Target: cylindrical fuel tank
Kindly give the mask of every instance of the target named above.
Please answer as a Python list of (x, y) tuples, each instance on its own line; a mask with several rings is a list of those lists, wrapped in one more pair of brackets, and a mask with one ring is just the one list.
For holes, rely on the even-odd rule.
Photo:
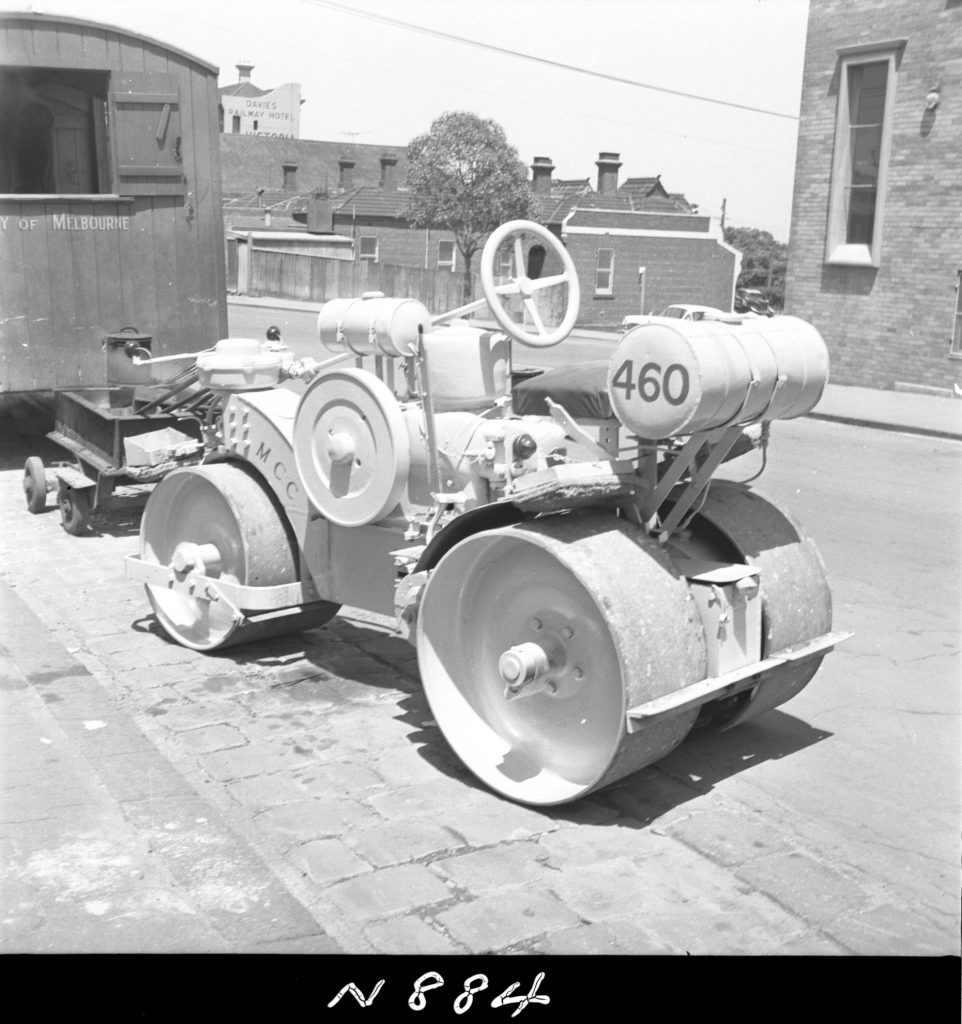
[(796, 317), (780, 316), (740, 321), (665, 321), (643, 324), (628, 332), (616, 348), (609, 365), (608, 389), (613, 409), (621, 422), (638, 437), (653, 440), (714, 429), (722, 426), (801, 416), (811, 410), (820, 399), (829, 374), (829, 356), (824, 342), (815, 327)]
[(360, 298), (330, 300), (322, 306), (318, 319), (318, 332), (321, 342), (329, 349), (336, 352), (351, 351), (358, 355), (408, 356), (414, 353), (421, 333), (428, 333), (431, 329), (431, 315), (422, 303), (411, 299), (387, 298), (379, 293), (371, 293)]

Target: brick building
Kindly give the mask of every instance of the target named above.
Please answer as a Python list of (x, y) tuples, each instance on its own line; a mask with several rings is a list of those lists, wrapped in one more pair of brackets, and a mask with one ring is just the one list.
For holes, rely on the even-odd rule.
[(406, 174), (406, 152), (403, 146), (387, 148), (383, 146), (221, 133), (220, 142), (225, 229), (267, 227), (273, 230), (306, 230), (307, 212), (310, 200), (315, 194), (342, 195), (364, 185), (379, 187), (384, 180), (385, 168), (384, 159), (393, 160), (392, 173), (400, 179)]
[[(564, 242), (574, 261), (581, 284), (580, 326), (617, 327), (625, 315), (656, 310), (672, 302), (690, 302), (730, 309), (741, 257), (723, 239), (707, 215), (702, 215), (680, 194), (667, 192), (658, 177), (632, 178), (618, 184), (618, 154), (604, 153), (599, 157), (597, 189), (587, 179), (553, 180), (550, 158), (534, 158), (531, 183), (536, 199), (536, 218)], [(312, 196), (307, 219), (308, 230), (355, 237), (357, 258), (431, 270), (461, 272), (460, 257), (451, 232), (410, 228), (404, 217), (406, 195), (393, 153), (382, 153), (379, 184), (348, 187), (353, 179), (341, 177), (337, 191)], [(535, 276), (537, 267), (545, 275), (560, 270), (537, 244), (527, 254), (529, 275)], [(512, 269), (505, 261), (504, 274)]]
[(959, 304), (962, 258), (962, 2), (956, 0), (811, 0), (805, 61), (785, 305), (786, 311), (812, 321), (824, 336), (832, 355), (832, 373), (835, 383), (891, 388), (902, 385), (949, 389), (962, 379), (962, 309)]
[(340, 157), (338, 183), (335, 189), (315, 191), (308, 206), (306, 223), (308, 230), (346, 235), (355, 239), (355, 255), (358, 260), (453, 273), (460, 272), (461, 257), (455, 244), (453, 233), (438, 229), (411, 228), (404, 216), (407, 194), (403, 187), (402, 154), (395, 150), (379, 151), (379, 170), (376, 184), (368, 183), (373, 175), (365, 175), (367, 182), (357, 183), (355, 161), (347, 155)]
[(552, 181), (552, 160), (537, 156), (532, 166), (532, 185), (539, 204), (539, 219), (564, 242), (576, 266), (581, 284), (580, 325), (617, 326), (625, 315), (656, 311), (674, 302), (696, 303), (731, 310), (741, 256), (723, 241), (720, 228), (679, 193), (668, 193), (659, 177), (629, 178), (619, 185), (618, 176), (621, 165), (618, 153), (602, 152), (597, 161), (597, 188), (591, 189), (588, 179)]
[(289, 83), (270, 89), (260, 89), (251, 82), (252, 64), (237, 64), (239, 76), (237, 83), (219, 88), (219, 119), (220, 131), (233, 134), (256, 135), (278, 138), (299, 138), (300, 87), (299, 83)]

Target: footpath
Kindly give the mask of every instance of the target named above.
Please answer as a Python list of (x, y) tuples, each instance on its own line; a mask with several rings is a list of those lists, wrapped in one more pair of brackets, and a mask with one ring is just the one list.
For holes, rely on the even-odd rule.
[(0, 577), (0, 867), (2, 874), (0, 952), (160, 953), (285, 951), (337, 953), (338, 947), (250, 849), (159, 751), (68, 648), (52, 636), (10, 585)]

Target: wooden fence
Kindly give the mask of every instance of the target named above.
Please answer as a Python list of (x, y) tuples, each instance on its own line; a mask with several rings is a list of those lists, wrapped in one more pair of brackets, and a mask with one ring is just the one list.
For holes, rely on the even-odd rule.
[[(309, 302), (320, 304), (334, 298), (358, 297), (367, 292), (381, 292), (387, 296), (417, 299), (434, 315), (462, 306), (463, 276), (458, 272), (431, 270), (366, 261), (343, 260), (317, 255), (254, 248), (241, 252), (237, 243), (228, 243), (228, 288), (236, 293)], [(536, 299), (543, 321), (548, 324), (559, 323), (563, 312), (564, 290), (552, 288), (538, 293)], [(518, 322), (522, 320), (520, 300), (509, 300), (507, 305)], [(480, 298), (482, 294), (479, 275), (473, 274), (473, 298)]]
[[(462, 274), (365, 261), (341, 260), (301, 253), (254, 249), (244, 254), (250, 260), (245, 272), (239, 272), (236, 246), (228, 246), (228, 288), (238, 291), (247, 285), (244, 294), (322, 303), (331, 299), (359, 296), (366, 292), (379, 291), (386, 295), (417, 299), (433, 314), (460, 306), (463, 283)], [(474, 274), (474, 297), (481, 295), (479, 278)]]

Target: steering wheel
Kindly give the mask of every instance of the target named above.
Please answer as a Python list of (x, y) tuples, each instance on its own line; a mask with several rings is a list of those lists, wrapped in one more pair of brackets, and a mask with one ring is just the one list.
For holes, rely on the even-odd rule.
[[(522, 219), (504, 223), (490, 235), (483, 249), (480, 262), (480, 274), (483, 294), (496, 321), (506, 333), (523, 344), (534, 347), (547, 347), (557, 344), (567, 336), (574, 326), (580, 308), (580, 287), (575, 266), (567, 250), (553, 234), (539, 224)], [(522, 238), (526, 235), (533, 235), (547, 244), (547, 248), (562, 261), (563, 273), (543, 278), (531, 279), (524, 275), (525, 262)], [(567, 284), (567, 300), (561, 325), (552, 330), (544, 325), (534, 300), (535, 292), (559, 284)], [(514, 267), (519, 276), (512, 278), (508, 283), (495, 285), (496, 255), (504, 243), (513, 238)], [(528, 333), (512, 320), (501, 301), (501, 296), (522, 295), (522, 304), (534, 326), (535, 333)]]

